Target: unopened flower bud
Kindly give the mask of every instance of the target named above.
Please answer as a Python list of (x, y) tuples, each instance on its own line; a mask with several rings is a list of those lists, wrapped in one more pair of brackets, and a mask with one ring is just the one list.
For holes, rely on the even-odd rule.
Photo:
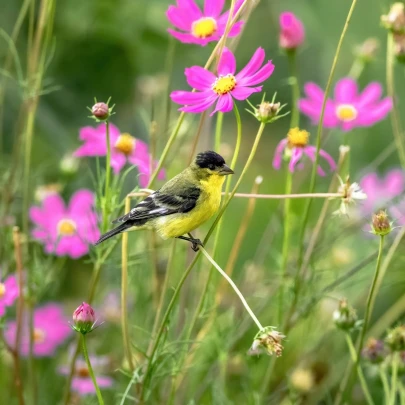
[(101, 120), (106, 120), (109, 116), (109, 108), (107, 104), (103, 102), (99, 102), (95, 104), (94, 104), (91, 110), (93, 115), (98, 119)]
[(261, 122), (266, 124), (271, 123), (283, 117), (289, 113), (282, 114), (280, 115), (281, 110), (286, 106), (282, 105), (278, 102), (275, 102), (275, 94), (271, 102), (265, 101), (264, 100), (256, 107), (249, 103), (254, 111), (246, 110), (254, 116)]
[(271, 355), (275, 354), (278, 357), (280, 357), (282, 353), (283, 347), (281, 343), (285, 336), (279, 332), (274, 329), (274, 327), (268, 326), (259, 331), (256, 335), (253, 342), (248, 354), (253, 355), (258, 355), (264, 353)]
[(279, 44), (282, 49), (289, 50), (293, 50), (300, 46), (303, 42), (305, 38), (305, 32), (304, 27), (302, 23), (293, 13), (289, 12), (281, 13), (279, 20), (280, 26)]
[(385, 343), (389, 346), (392, 351), (404, 351), (405, 349), (405, 325), (401, 325), (389, 331), (385, 339)]
[(355, 56), (356, 56), (361, 60), (366, 63), (368, 63), (374, 60), (379, 47), (379, 41), (375, 38), (367, 38), (362, 44), (357, 46), (355, 49)]
[(342, 299), (339, 303), (339, 307), (333, 313), (333, 319), (336, 326), (340, 329), (347, 331), (349, 331), (355, 327), (358, 318), (355, 311), (348, 303), (346, 299)]
[(370, 338), (367, 342), (362, 351), (362, 354), (363, 358), (373, 364), (378, 364), (384, 361), (385, 358), (387, 353), (386, 352), (383, 341), (375, 339), (376, 338)]
[(95, 317), (95, 313), (92, 307), (88, 303), (83, 302), (73, 313), (73, 323), (74, 321), (73, 329), (80, 333), (85, 334), (89, 333), (93, 330), (96, 321)]
[(389, 220), (389, 218), (386, 212), (387, 211), (380, 210), (380, 211), (372, 216), (372, 233), (376, 234), (377, 235), (384, 236), (391, 232), (392, 230), (392, 224)]
[(405, 33), (405, 7), (403, 3), (397, 2), (392, 5), (387, 15), (381, 16), (381, 21), (383, 26), (391, 31), (396, 34), (401, 34)]

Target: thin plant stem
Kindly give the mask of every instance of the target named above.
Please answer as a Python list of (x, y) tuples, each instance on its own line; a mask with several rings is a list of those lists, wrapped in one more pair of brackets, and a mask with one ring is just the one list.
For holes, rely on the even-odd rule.
[(359, 378), (362, 389), (367, 402), (370, 405), (374, 405), (374, 402), (369, 391), (362, 369), (359, 363), (355, 348), (351, 337), (349, 333), (347, 332), (346, 331), (345, 336), (346, 340), (349, 350), (353, 364), (357, 364), (356, 368)]
[(403, 168), (405, 168), (405, 152), (400, 117), (398, 112), (397, 103), (397, 99), (395, 93), (395, 76), (394, 65), (395, 61), (394, 50), (394, 40), (393, 33), (389, 32), (387, 39), (386, 71), (387, 93), (391, 98), (393, 103), (393, 107), (390, 112), (391, 122), (395, 143), (397, 148), (400, 161)]
[(13, 227), (13, 235), (14, 253), (17, 273), (18, 289), (18, 296), (16, 318), (16, 331), (14, 349), (11, 349), (14, 361), (15, 385), (18, 400), (20, 405), (24, 405), (24, 399), (23, 394), (24, 390), (21, 376), (20, 359), (19, 353), (21, 345), (21, 339), (23, 316), (24, 301), (23, 288), (23, 262), (21, 244), (20, 233), (18, 227)]
[(193, 160), (196, 153), (198, 143), (201, 135), (205, 120), (207, 112), (208, 111), (203, 111), (200, 117), (199, 124), (197, 129), (197, 133), (195, 137), (194, 136), (194, 141), (192, 146), (190, 155), (189, 160), (189, 165), (191, 164)]
[(380, 364), (379, 369), (379, 373), (381, 381), (383, 386), (384, 394), (384, 399), (385, 397), (384, 403), (387, 404), (389, 403), (390, 394), (390, 390), (388, 381), (386, 373), (382, 366)]
[(391, 386), (391, 391), (390, 396), (389, 405), (395, 405), (396, 403), (397, 392), (398, 374), (399, 357), (399, 353), (397, 352), (393, 352), (392, 365)]
[[(325, 90), (317, 131), (315, 159), (312, 170), (309, 190), (312, 194), (315, 189), (316, 183), (317, 169), (319, 161), (319, 153), (321, 144), (322, 132), (326, 106), (333, 79), (343, 42), (345, 36), (354, 10), (357, 2), (357, 0), (353, 0), (347, 16), (335, 53), (332, 65)], [(301, 229), (299, 236), (299, 245), (298, 268), (300, 268), (302, 264), (303, 253), (304, 249), (304, 243), (305, 233), (309, 217), (310, 210), (312, 202), (312, 198), (308, 200), (305, 208), (303, 218)]]
[(223, 122), (223, 113), (219, 111), (217, 114), (216, 125), (215, 129), (215, 133), (214, 150), (219, 153), (220, 149), (221, 141), (222, 130)]
[(111, 165), (111, 155), (110, 134), (110, 130), (109, 123), (108, 119), (105, 123), (106, 127), (106, 143), (107, 147), (106, 164), (105, 187), (105, 189), (102, 209), (103, 211), (103, 232), (107, 232), (108, 224), (110, 197), (109, 199), (110, 191)]
[(405, 388), (401, 380), (398, 381), (399, 389), (400, 399), (400, 403), (401, 405), (405, 405)]
[(357, 356), (357, 362), (351, 367), (346, 368), (346, 371), (343, 377), (342, 382), (337, 393), (335, 400), (335, 405), (340, 404), (342, 399), (345, 392), (351, 376), (355, 368), (357, 368), (363, 346), (364, 340), (366, 335), (371, 314), (372, 310), (372, 304), (374, 295), (377, 294), (376, 287), (381, 265), (381, 261), (383, 249), (384, 236), (380, 236), (379, 246), (377, 259), (376, 266), (372, 282), (366, 303), (366, 309), (364, 317), (364, 322), (362, 326), (358, 340), (356, 358)]
[(264, 329), (263, 327), (251, 309), (243, 295), (233, 281), (226, 273), (214, 260), (203, 247), (198, 248), (200, 249), (202, 253), (208, 260), (218, 271), (228, 282), (234, 290), (240, 299), (246, 310), (259, 329), (260, 330)]
[[(121, 268), (121, 323), (123, 342), (124, 350), (128, 363), (129, 367), (132, 372), (134, 371), (134, 367), (131, 349), (128, 324), (127, 297), (128, 289), (128, 233), (124, 232), (122, 235), (122, 245)], [(131, 201), (129, 197), (126, 197), (125, 202), (125, 213), (128, 213), (130, 210), (130, 203)]]
[(291, 115), (290, 128), (294, 128), (299, 126), (299, 117), (298, 102), (300, 95), (298, 77), (297, 72), (296, 49), (287, 51), (290, 73), (290, 77), (292, 89), (292, 94)]
[(96, 391), (96, 393), (98, 400), (99, 405), (104, 405), (104, 403), (100, 389), (97, 383), (96, 379), (90, 360), (88, 353), (85, 334), (81, 334), (82, 345), (83, 353), (88, 369), (91, 378), (93, 382), (94, 387)]
[[(287, 275), (287, 267), (289, 254), (290, 234), (291, 223), (290, 216), (290, 199), (286, 199), (284, 205), (284, 224), (283, 228), (284, 230), (282, 248), (281, 275), (281, 279), (279, 296), (278, 309), (278, 322), (281, 326), (283, 316), (284, 306), (284, 297), (285, 283)], [(288, 169), (286, 177), (285, 190), (285, 194), (291, 194), (292, 190), (292, 173)]]
[(354, 79), (354, 80), (358, 80), (364, 70), (365, 66), (365, 62), (358, 57), (357, 56), (348, 74), (348, 76)]

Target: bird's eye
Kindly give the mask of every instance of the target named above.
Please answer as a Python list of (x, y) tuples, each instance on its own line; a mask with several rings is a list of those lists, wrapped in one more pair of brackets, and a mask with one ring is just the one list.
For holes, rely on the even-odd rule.
[(208, 167), (210, 170), (214, 170), (215, 169), (215, 165), (213, 164), (209, 164)]

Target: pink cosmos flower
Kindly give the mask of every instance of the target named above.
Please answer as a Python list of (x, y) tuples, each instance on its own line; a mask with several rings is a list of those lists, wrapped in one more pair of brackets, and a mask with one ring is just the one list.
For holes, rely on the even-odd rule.
[[(34, 310), (34, 334), (33, 338), (34, 342), (33, 352), (35, 356), (40, 357), (52, 356), (58, 347), (65, 342), (72, 332), (71, 328), (69, 327), (68, 320), (63, 313), (62, 307), (56, 303), (50, 303)], [(26, 357), (29, 353), (29, 347), (30, 341), (29, 334), (28, 317), (23, 318), (21, 341), (20, 354)], [(5, 339), (9, 346), (15, 347), (16, 331), (16, 321), (12, 321), (6, 325), (5, 334)]]
[[(225, 0), (205, 0), (203, 12), (193, 0), (177, 0), (177, 6), (170, 5), (166, 14), (169, 21), (175, 28), (184, 32), (180, 32), (169, 28), (168, 32), (175, 38), (184, 43), (189, 43), (198, 44), (204, 46), (213, 41), (218, 41), (224, 33), (229, 14), (229, 10), (221, 15), (221, 12), (225, 4)], [(243, 22), (241, 21), (234, 24), (227, 36), (234, 37), (240, 33)], [(233, 16), (238, 11), (244, 0), (238, 0), (234, 9)]]
[(284, 49), (294, 49), (298, 47), (303, 43), (305, 36), (305, 32), (304, 27), (302, 23), (293, 13), (289, 12), (284, 12), (280, 14), (279, 22), (280, 26), (279, 46)]
[[(72, 382), (72, 390), (82, 396), (96, 393), (86, 362), (82, 358), (78, 358), (75, 367), (75, 373)], [(109, 363), (109, 358), (105, 356), (98, 357), (94, 356), (90, 356), (90, 361), (96, 376), (97, 385), (101, 388), (107, 388), (112, 387), (114, 383), (113, 379), (107, 376), (101, 376), (97, 375), (100, 370), (106, 369)], [(59, 368), (59, 372), (64, 375), (69, 375), (70, 370), (69, 367), (63, 366)]]
[[(139, 180), (141, 187), (146, 187), (150, 178), (150, 157), (148, 145), (141, 140), (134, 137), (127, 133), (121, 133), (119, 129), (114, 125), (110, 123), (111, 166), (115, 174), (118, 174), (127, 162), (137, 166), (140, 176)], [(84, 143), (72, 155), (78, 157), (93, 156), (104, 156), (107, 154), (106, 131), (106, 125), (103, 123), (95, 127), (87, 126), (80, 129), (79, 133), (79, 137)], [(158, 178), (164, 179), (164, 171), (160, 171)]]
[(228, 49), (224, 47), (217, 69), (218, 73), (217, 77), (211, 72), (199, 66), (195, 66), (185, 69), (185, 74), (188, 84), (200, 92), (180, 91), (173, 91), (170, 96), (175, 103), (186, 105), (178, 110), (193, 113), (200, 113), (216, 103), (215, 109), (211, 115), (218, 111), (225, 112), (232, 110), (233, 106), (233, 98), (240, 100), (246, 100), (251, 94), (262, 91), (262, 86), (252, 87), (266, 80), (273, 73), (274, 67), (271, 61), (266, 62), (264, 66), (261, 67), (265, 58), (265, 53), (262, 48), (258, 48), (249, 62), (239, 73), (235, 75), (236, 67), (236, 61), (232, 52)]
[[(313, 163), (315, 161), (316, 147), (308, 145), (309, 134), (307, 131), (296, 128), (292, 128), (288, 133), (286, 138), (281, 141), (276, 148), (273, 162), (273, 166), (276, 170), (280, 170), (283, 157), (283, 154), (289, 158), (289, 171), (294, 172), (296, 167), (305, 154)], [(329, 165), (331, 170), (332, 171), (336, 169), (336, 165), (332, 157), (327, 153), (321, 149), (318, 154), (325, 159)], [(324, 170), (318, 165), (317, 171), (319, 175), (324, 176), (325, 174)]]
[[(371, 126), (379, 121), (384, 119), (392, 108), (392, 101), (390, 97), (381, 99), (383, 89), (379, 82), (371, 82), (360, 94), (355, 80), (350, 78), (342, 78), (336, 85), (334, 91), (334, 99), (328, 99), (325, 110), (324, 123), (324, 127), (330, 128), (341, 127), (343, 131), (349, 131), (356, 127), (366, 127)], [(324, 93), (321, 88), (314, 83), (307, 83), (304, 87), (306, 98), (299, 100), (299, 108), (301, 112), (310, 117), (313, 122), (317, 123), (320, 117)]]
[(69, 256), (74, 259), (76, 259), (88, 253), (89, 249), (89, 245), (97, 241), (100, 236), (99, 230), (97, 226), (97, 215), (94, 210), (95, 197), (93, 193), (85, 189), (80, 189), (72, 197), (67, 208), (59, 194), (54, 194), (47, 197), (42, 201), (42, 206), (32, 206), (29, 213), (31, 221), (36, 225), (32, 233), (33, 238), (44, 244), (46, 253), (53, 253), (59, 256)]
[(0, 280), (0, 317), (4, 316), (7, 307), (13, 305), (19, 295), (19, 289), (17, 279), (14, 275), (9, 275), (2, 283)]
[(375, 173), (370, 173), (364, 176), (360, 181), (360, 186), (368, 196), (367, 200), (365, 200), (362, 206), (362, 209), (366, 214), (370, 214), (380, 208), (384, 208), (384, 205), (396, 197), (400, 196), (405, 190), (405, 173), (399, 169), (394, 169), (387, 173), (385, 177), (381, 178)]

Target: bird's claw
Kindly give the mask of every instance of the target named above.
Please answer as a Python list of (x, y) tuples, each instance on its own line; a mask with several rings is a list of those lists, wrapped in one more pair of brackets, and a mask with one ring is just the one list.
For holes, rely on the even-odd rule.
[(200, 239), (194, 239), (191, 241), (192, 245), (191, 248), (192, 246), (193, 251), (197, 252), (199, 250), (199, 246), (202, 246), (203, 248), (203, 245)]

